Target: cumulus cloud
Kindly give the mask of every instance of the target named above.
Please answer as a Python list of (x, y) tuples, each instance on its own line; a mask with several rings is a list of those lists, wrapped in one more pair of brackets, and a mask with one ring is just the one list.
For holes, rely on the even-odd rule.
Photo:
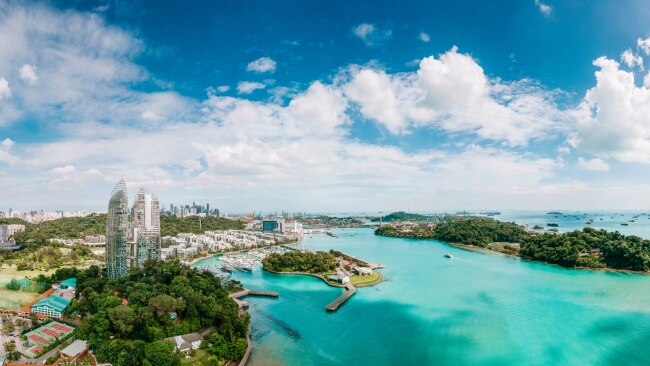
[(368, 68), (352, 69), (350, 82), (344, 86), (345, 94), (359, 106), (361, 114), (382, 124), (392, 133), (406, 133), (416, 127), (437, 127), (446, 131), (473, 133), (481, 138), (504, 142), (510, 145), (525, 145), (532, 139), (545, 138), (549, 133), (561, 130), (565, 117), (554, 103), (555, 93), (544, 90), (528, 80), (508, 83), (488, 78), (479, 64), (470, 55), (462, 54), (455, 47), (438, 57), (430, 56), (421, 60), (416, 73), (401, 73), (390, 75), (381, 70)]
[(635, 54), (629, 49), (628, 49), (622, 53), (620, 57), (621, 61), (626, 64), (629, 68), (633, 68), (638, 66), (640, 70), (644, 70), (643, 63), (643, 59), (640, 55), (636, 54)]
[(268, 72), (273, 73), (276, 68), (276, 61), (268, 57), (262, 57), (247, 64), (247, 71), (250, 71), (258, 73), (266, 73)]
[(428, 43), (430, 41), (430, 37), (428, 33), (422, 32), (419, 35), (419, 39), (423, 42)]
[(259, 82), (243, 81), (238, 83), (237, 88), (239, 94), (250, 94), (257, 90), (266, 88), (266, 85)]
[(12, 148), (15, 143), (11, 139), (7, 138), (0, 142), (0, 163), (14, 164), (18, 162), (19, 158), (11, 153)]
[(553, 10), (553, 8), (549, 5), (545, 3), (540, 0), (535, 0), (535, 6), (537, 7), (541, 14), (543, 14), (545, 16), (550, 16)]
[(572, 145), (584, 151), (602, 158), (612, 158), (622, 161), (650, 162), (650, 85), (636, 86), (634, 73), (622, 70), (617, 62), (605, 57), (601, 57), (593, 62), (599, 69), (596, 73), (596, 85), (588, 90), (583, 100), (574, 113), (577, 120), (577, 131), (571, 140)]
[(645, 39), (639, 38), (638, 37), (637, 44), (637, 48), (643, 51), (646, 55), (650, 55), (650, 38)]
[(579, 165), (584, 169), (588, 170), (597, 171), (609, 171), (610, 168), (608, 164), (603, 160), (599, 158), (589, 159), (585, 159), (579, 156), (578, 161)]
[(374, 25), (369, 23), (362, 23), (352, 29), (353, 34), (363, 42), (366, 46), (371, 47), (375, 47), (379, 46), (392, 37), (392, 30), (388, 29), (381, 29)]
[(8, 82), (4, 77), (0, 77), (0, 100), (7, 98), (11, 96), (11, 89)]
[(24, 64), (19, 70), (19, 75), (22, 80), (30, 84), (31, 85), (37, 84), (39, 79), (36, 73), (36, 67), (32, 65), (28, 64)]

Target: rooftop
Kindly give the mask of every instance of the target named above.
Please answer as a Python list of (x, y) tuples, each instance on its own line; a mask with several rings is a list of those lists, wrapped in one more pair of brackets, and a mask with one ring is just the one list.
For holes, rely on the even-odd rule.
[(76, 340), (68, 346), (61, 350), (60, 353), (66, 356), (73, 357), (75, 357), (87, 350), (87, 342), (83, 340)]
[(76, 288), (77, 283), (77, 279), (75, 278), (69, 278), (60, 282), (60, 286), (65, 287), (71, 287)]
[(72, 300), (57, 296), (49, 296), (39, 300), (31, 306), (31, 307), (48, 306), (54, 309), (59, 312), (63, 312)]

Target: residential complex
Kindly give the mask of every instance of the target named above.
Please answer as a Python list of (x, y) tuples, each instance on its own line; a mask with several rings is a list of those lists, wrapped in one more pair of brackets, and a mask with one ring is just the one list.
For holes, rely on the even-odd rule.
[[(112, 192), (108, 207), (106, 233), (105, 239), (106, 245), (106, 264), (108, 277), (117, 278), (125, 275), (131, 266), (140, 266), (149, 259), (160, 259), (161, 254), (160, 223), (160, 210), (158, 198), (145, 188), (141, 188), (136, 195), (132, 209), (129, 214), (128, 205), (128, 195), (124, 181), (120, 180)], [(102, 238), (96, 238), (99, 242)]]
[(17, 233), (25, 230), (25, 225), (19, 224), (0, 224), (0, 246), (10, 246), (15, 244), (14, 235)]
[(224, 231), (207, 231), (203, 234), (182, 233), (175, 236), (169, 236), (163, 237), (163, 242), (166, 247), (161, 250), (161, 258), (166, 259), (172, 257), (176, 257), (184, 259), (191, 258), (203, 250), (214, 252), (224, 252), (262, 247), (274, 245), (281, 243), (287, 243), (298, 240), (299, 236), (291, 235), (268, 233), (264, 233), (257, 231), (233, 230), (228, 230)]
[(132, 232), (131, 237), (134, 244), (132, 251), (132, 265), (139, 266), (149, 259), (160, 259), (161, 240), (160, 235), (160, 213), (159, 202), (157, 196), (151, 193), (146, 188), (141, 188), (137, 193), (131, 213), (131, 225)]
[(108, 207), (106, 230), (106, 262), (107, 276), (110, 278), (117, 278), (127, 274), (127, 254), (128, 220), (128, 195), (124, 181), (120, 180), (113, 190), (111, 196)]

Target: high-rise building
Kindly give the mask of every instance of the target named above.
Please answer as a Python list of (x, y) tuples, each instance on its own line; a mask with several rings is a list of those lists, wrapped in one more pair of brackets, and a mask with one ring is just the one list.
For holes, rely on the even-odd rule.
[(148, 191), (146, 188), (141, 188), (136, 195), (131, 213), (131, 219), (132, 237), (134, 245), (132, 250), (131, 257), (135, 266), (141, 266), (146, 260), (153, 259), (160, 259), (161, 238), (160, 235), (160, 208), (157, 196)]
[(107, 276), (110, 278), (118, 278), (127, 274), (128, 267), (127, 260), (127, 238), (129, 226), (128, 201), (128, 195), (124, 181), (120, 180), (113, 190), (111, 196), (108, 207), (106, 230), (106, 260)]

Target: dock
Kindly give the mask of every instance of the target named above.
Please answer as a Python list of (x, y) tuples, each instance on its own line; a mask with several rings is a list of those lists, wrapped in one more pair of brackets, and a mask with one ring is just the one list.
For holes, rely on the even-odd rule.
[(249, 303), (241, 299), (242, 297), (249, 296), (256, 296), (275, 297), (279, 297), (279, 293), (274, 291), (265, 291), (246, 289), (242, 289), (244, 290), (234, 293), (230, 294), (229, 297), (233, 299), (237, 304), (239, 308), (240, 313), (249, 308)]
[(346, 284), (345, 287), (345, 292), (338, 297), (333, 301), (327, 305), (325, 307), (327, 311), (336, 311), (340, 305), (341, 305), (354, 294), (356, 293), (356, 287), (351, 284)]

